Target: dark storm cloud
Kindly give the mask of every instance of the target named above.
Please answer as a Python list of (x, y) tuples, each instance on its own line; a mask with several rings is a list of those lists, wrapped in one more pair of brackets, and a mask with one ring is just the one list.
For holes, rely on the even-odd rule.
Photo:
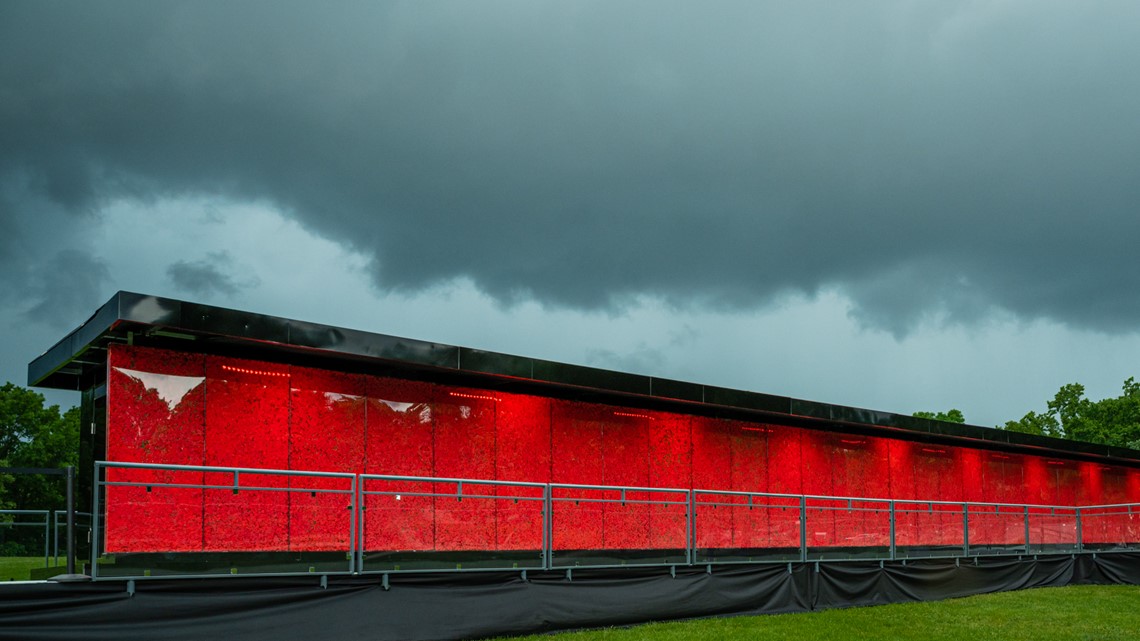
[(372, 255), (375, 281), (383, 289), (412, 290), (461, 275), (503, 301), (534, 297), (548, 303), (599, 309), (647, 292), (678, 304), (765, 305), (787, 293), (847, 292), (862, 322), (902, 334), (926, 317), (969, 323), (998, 309), (1105, 331), (1131, 331), (1140, 317), (1140, 274), (1132, 255), (1140, 229), (1140, 71), (1140, 5), (1130, 2), (874, 2), (720, 3), (505, 2), (403, 3), (8, 3), (0, 13), (0, 173), (26, 175), (37, 194), (75, 212), (114, 197), (209, 194), (272, 201), (311, 230)]
[(21, 301), (24, 319), (50, 327), (71, 328), (75, 323), (75, 318), (84, 318), (98, 306), (100, 293), (111, 275), (104, 261), (85, 251), (79, 250), (63, 250), (51, 255), (38, 264), (38, 268), (27, 283), (28, 299)]
[(232, 259), (227, 252), (213, 252), (202, 260), (194, 261), (181, 260), (169, 265), (166, 271), (168, 277), (178, 289), (200, 296), (205, 296), (216, 293), (228, 296), (236, 295), (242, 288), (235, 279), (224, 271), (232, 266)]
[(95, 297), (110, 276), (108, 269), (101, 259), (81, 250), (69, 249), (60, 251), (50, 256), (41, 266), (43, 270), (34, 275), (32, 279), (33, 290), (37, 294), (24, 314), (29, 320), (55, 327), (68, 326), (75, 323), (75, 319), (84, 318), (100, 301)]
[(69, 329), (102, 301), (110, 274), (103, 260), (91, 252), (83, 235), (92, 220), (90, 215), (69, 213), (33, 192), (20, 176), (0, 176), (0, 274), (0, 306), (11, 314), (8, 322), (23, 324), (30, 322), (56, 330)]

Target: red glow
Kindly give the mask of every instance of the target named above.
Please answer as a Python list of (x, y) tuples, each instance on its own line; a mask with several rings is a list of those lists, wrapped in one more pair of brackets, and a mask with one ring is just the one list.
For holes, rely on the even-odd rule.
[[(1102, 464), (1103, 475), (1069, 461), (948, 446), (938, 448), (896, 438), (850, 436), (777, 424), (741, 421), (566, 400), (219, 357), (115, 345), (109, 359), (107, 453), (108, 460), (570, 483), (895, 498), (903, 500), (1102, 505), (1140, 499), (1140, 473)], [(350, 515), (338, 497), (274, 493), (165, 490), (156, 486), (153, 492), (117, 487), (108, 491), (106, 550), (114, 552), (297, 550), (342, 549)], [(499, 550), (535, 549), (542, 542), (541, 513), (531, 504), (409, 496), (445, 486), (408, 482), (400, 503), (386, 496), (366, 497), (365, 538), (369, 550), (465, 550), (493, 541)], [(565, 503), (557, 508), (559, 547), (584, 549), (677, 547), (684, 544), (685, 510), (663, 505)], [(796, 547), (799, 535), (798, 515), (742, 506), (702, 512), (695, 535), (706, 547)], [(807, 524), (810, 545), (846, 545), (857, 540), (885, 544), (886, 521), (859, 510), (812, 513)], [(961, 545), (960, 513), (935, 508), (898, 515), (898, 544)], [(1025, 542), (1021, 514), (988, 512), (971, 508), (970, 542), (1002, 544)], [(123, 370), (205, 380), (174, 401)], [(1091, 520), (1083, 535), (1088, 543), (1127, 539), (1127, 522)], [(1034, 523), (1033, 541), (1062, 542), (1059, 533)], [(144, 480), (139, 471), (117, 472), (117, 480)], [(287, 481), (265, 478), (262, 485), (285, 487)], [(452, 398), (495, 402), (465, 404)], [(760, 439), (740, 432), (770, 434)]]
[[(291, 402), (288, 370), (269, 372), (257, 361), (207, 356), (206, 361), (205, 420), (205, 465), (289, 469), (291, 456), (290, 419)], [(207, 492), (204, 509), (203, 551), (260, 550), (289, 550), (290, 510), (289, 496), (282, 492), (247, 492), (223, 497), (219, 491)], [(286, 487), (289, 480), (283, 476), (263, 479), (265, 487)], [(255, 381), (238, 377), (227, 377), (226, 372), (249, 374), (274, 374)]]
[[(142, 380), (121, 370), (198, 378), (205, 376), (205, 356), (162, 350), (141, 350), (123, 345), (112, 345), (109, 353), (107, 459), (151, 463), (202, 465), (204, 461), (204, 431), (205, 385), (197, 385), (177, 400), (162, 396)], [(116, 509), (108, 512), (106, 532), (108, 552), (159, 549), (175, 551), (200, 551), (202, 547), (203, 490), (154, 487), (150, 493), (139, 487), (108, 487), (108, 500), (116, 501)], [(116, 481), (179, 481), (187, 483), (202, 483), (202, 473), (178, 474), (138, 470), (115, 470)], [(151, 518), (151, 512), (170, 515), (170, 521)]]

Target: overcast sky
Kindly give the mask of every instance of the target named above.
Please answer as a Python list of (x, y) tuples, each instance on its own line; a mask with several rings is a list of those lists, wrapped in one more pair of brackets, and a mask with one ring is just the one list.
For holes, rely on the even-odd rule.
[(1063, 383), (1082, 382), (1092, 398), (1117, 395), (1140, 361), (1140, 2), (1003, 1), (717, 2), (512, 1), (416, 2), (63, 2), (3, 0), (0, 14), (0, 379), (26, 384), (26, 365), (120, 288), (439, 342), (903, 413), (960, 408), (972, 424), (993, 425), (1042, 408)]

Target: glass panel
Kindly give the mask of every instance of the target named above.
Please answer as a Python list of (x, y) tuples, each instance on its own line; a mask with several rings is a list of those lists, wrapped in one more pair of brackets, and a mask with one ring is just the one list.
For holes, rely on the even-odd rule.
[(1029, 514), (1030, 536), (1030, 553), (1071, 553), (1077, 551), (1076, 534), (1076, 511), (1071, 509), (1050, 509), (1030, 508)]
[(807, 559), (832, 559), (883, 558), (889, 556), (890, 538), (890, 510), (888, 501), (878, 501), (808, 498), (807, 503)]
[(636, 489), (622, 490), (617, 488), (581, 488), (553, 486), (552, 491), (553, 563), (556, 567), (612, 566), (686, 562), (687, 520), (686, 516), (687, 494), (683, 492), (651, 491)]
[(1140, 505), (1124, 505), (1120, 506), (1083, 508), (1081, 514), (1083, 550), (1088, 551), (1123, 551), (1140, 549), (1140, 519), (1137, 515)]
[(203, 550), (203, 473), (199, 471), (177, 471), (138, 469), (107, 469), (106, 475), (107, 486), (104, 493), (103, 540), (103, 552), (109, 554), (199, 551)]
[[(260, 472), (244, 472), (204, 470), (120, 469), (112, 467), (106, 470), (108, 504), (115, 507), (105, 513), (106, 525), (126, 545), (105, 547), (98, 570), (100, 576), (138, 576), (328, 572), (350, 572), (352, 477), (311, 477)], [(195, 545), (178, 545), (176, 540), (187, 541), (184, 509), (171, 509), (180, 502), (197, 507), (199, 518), (191, 521), (198, 529)], [(319, 536), (295, 538), (289, 536), (289, 516), (319, 525)], [(200, 521), (203, 498), (207, 506), (217, 506), (218, 522)], [(171, 536), (155, 538), (154, 532), (172, 532)], [(287, 513), (281, 505), (291, 506)]]
[(974, 555), (1023, 554), (1027, 552), (1026, 541), (1024, 508), (1013, 506), (969, 505), (969, 535), (970, 553)]
[(778, 561), (798, 560), (800, 556), (800, 503), (799, 498), (727, 493), (701, 492), (696, 495), (696, 563)]
[(364, 477), (364, 571), (391, 571), (537, 568), (542, 566), (543, 520), (543, 488), (502, 483), (469, 483), (435, 482)]
[(953, 504), (910, 502), (896, 502), (896, 557), (901, 558), (916, 558), (961, 555), (964, 549), (964, 525), (962, 512), (963, 504)]

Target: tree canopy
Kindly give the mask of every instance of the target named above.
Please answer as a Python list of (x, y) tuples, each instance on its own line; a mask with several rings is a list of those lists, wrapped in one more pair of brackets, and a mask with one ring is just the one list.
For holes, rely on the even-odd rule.
[[(74, 407), (62, 412), (57, 405), (45, 407), (43, 395), (8, 382), (0, 388), (0, 467), (58, 468), (78, 464), (79, 442), (79, 409)], [(57, 509), (62, 507), (65, 500), (63, 486), (58, 477), (0, 474), (0, 509), (10, 509), (17, 506), (21, 509)]]
[(912, 413), (914, 417), (923, 418), (962, 424), (966, 422), (964, 415), (959, 409), (951, 409), (945, 412), (941, 411), (937, 412), (921, 411)]
[(1123, 383), (1121, 396), (1094, 401), (1086, 398), (1084, 386), (1078, 383), (1064, 384), (1047, 404), (1045, 413), (1029, 412), (1019, 420), (1007, 422), (998, 428), (1014, 431), (1130, 448), (1140, 450), (1140, 385), (1132, 376)]

